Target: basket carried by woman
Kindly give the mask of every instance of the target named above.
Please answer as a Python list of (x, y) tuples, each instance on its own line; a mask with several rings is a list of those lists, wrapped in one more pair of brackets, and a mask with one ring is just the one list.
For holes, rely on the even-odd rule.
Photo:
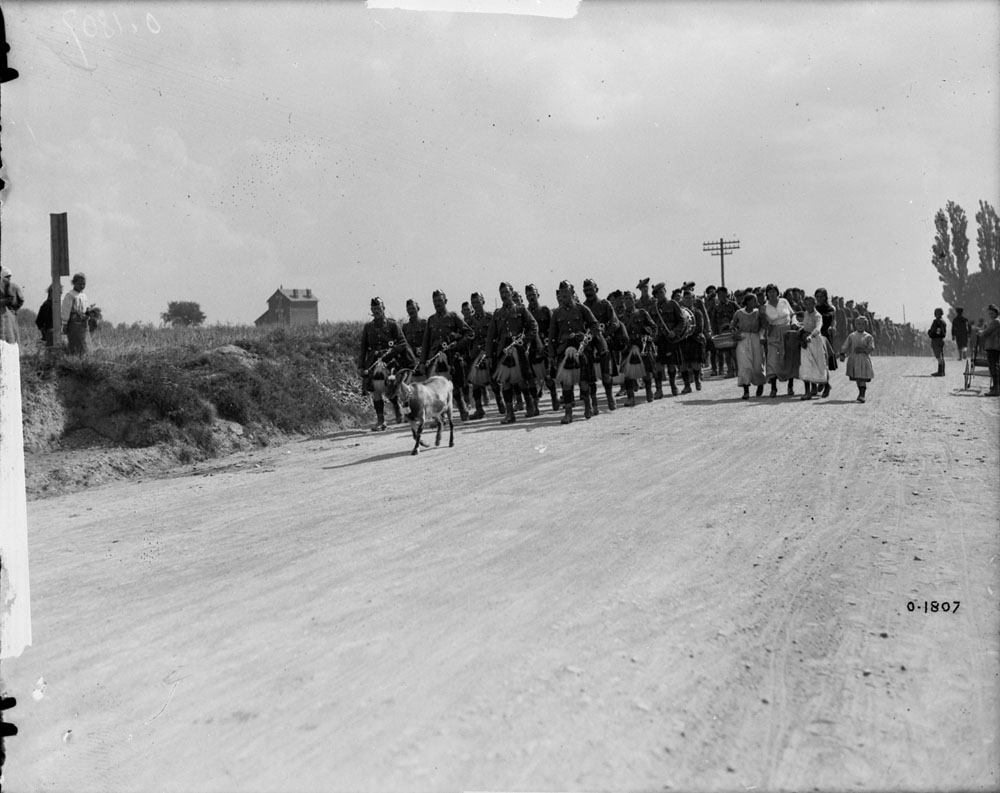
[(711, 338), (713, 346), (718, 350), (735, 349), (739, 341), (733, 332), (724, 332), (713, 335)]

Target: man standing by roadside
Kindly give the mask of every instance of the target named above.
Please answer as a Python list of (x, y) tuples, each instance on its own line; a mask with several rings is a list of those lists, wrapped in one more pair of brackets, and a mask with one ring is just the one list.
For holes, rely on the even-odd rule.
[(68, 350), (69, 354), (83, 355), (88, 351), (90, 339), (88, 318), (87, 313), (90, 308), (90, 302), (84, 291), (86, 284), (86, 276), (82, 273), (76, 273), (72, 278), (73, 289), (63, 296), (61, 304), (61, 315), (63, 323), (62, 333), (67, 336)]
[(12, 344), (19, 344), (19, 331), (17, 323), (17, 313), (24, 304), (22, 289), (12, 281), (12, 270), (4, 266), (0, 270), (0, 339)]
[(963, 360), (967, 358), (971, 325), (970, 321), (964, 315), (964, 308), (960, 307), (955, 308), (956, 315), (952, 321), (952, 331), (951, 336), (958, 348), (958, 360)]
[(944, 346), (947, 335), (947, 324), (943, 318), (943, 310), (937, 307), (934, 311), (935, 318), (928, 331), (932, 350), (938, 364), (938, 369), (930, 376), (945, 377), (945, 369)]

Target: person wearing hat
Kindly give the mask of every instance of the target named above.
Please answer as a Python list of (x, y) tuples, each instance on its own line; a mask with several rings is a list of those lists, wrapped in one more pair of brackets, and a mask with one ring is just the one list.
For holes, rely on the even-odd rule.
[(639, 379), (643, 381), (647, 402), (653, 402), (652, 377), (656, 365), (654, 337), (656, 333), (656, 325), (649, 313), (636, 305), (635, 298), (631, 291), (626, 291), (622, 294), (623, 310), (621, 319), (630, 340), (630, 348), (627, 354), (623, 356), (622, 369), (626, 399), (624, 404), (628, 407), (634, 407), (636, 403), (635, 396)]
[(636, 307), (647, 311), (653, 317), (655, 317), (655, 299), (650, 293), (650, 277), (640, 279), (636, 287), (640, 294), (635, 300)]
[(539, 303), (539, 290), (533, 283), (525, 286), (525, 293), (528, 303), (527, 307), (536, 321), (538, 328), (538, 337), (541, 343), (537, 346), (531, 346), (528, 351), (529, 361), (534, 372), (535, 394), (536, 405), (543, 393), (543, 384), (548, 388), (552, 402), (552, 410), (557, 411), (560, 407), (559, 397), (555, 387), (554, 376), (554, 363), (548, 360), (548, 335), (550, 331), (552, 312), (550, 308)]
[(440, 375), (449, 376), (454, 385), (454, 398), (463, 421), (470, 420), (464, 396), (465, 386), (465, 363), (464, 358), (475, 335), (473, 330), (457, 313), (447, 310), (447, 295), (441, 290), (435, 290), (432, 295), (435, 311), (428, 319), (418, 369), (425, 370), (430, 361), (434, 360), (433, 371), (427, 371), (427, 376)]
[(401, 329), (404, 337), (412, 352), (421, 348), (426, 327), (426, 320), (420, 317), (420, 307), (418, 302), (411, 298), (406, 301), (406, 309), (408, 320), (402, 324)]
[(951, 337), (955, 342), (958, 349), (958, 360), (963, 360), (967, 358), (971, 325), (971, 323), (968, 318), (964, 316), (964, 308), (960, 307), (955, 307), (955, 316), (952, 321), (952, 326)]
[(75, 273), (72, 278), (72, 290), (63, 296), (61, 304), (61, 315), (63, 323), (62, 333), (67, 337), (68, 353), (82, 355), (88, 351), (90, 342), (89, 327), (87, 313), (90, 308), (90, 301), (85, 293), (86, 279), (84, 273)]
[(931, 376), (941, 377), (945, 376), (945, 369), (944, 346), (947, 335), (947, 324), (943, 318), (943, 310), (937, 307), (934, 311), (934, 319), (928, 331), (928, 335), (931, 341), (931, 347), (938, 364), (938, 369)]
[(692, 381), (698, 391), (702, 390), (701, 374), (705, 361), (706, 316), (703, 308), (699, 309), (695, 303), (695, 297), (693, 285), (688, 285), (682, 290), (681, 305), (690, 312), (694, 319), (694, 330), (680, 340), (678, 345), (680, 353), (680, 368), (684, 386), (682, 394), (692, 393)]
[(0, 269), (0, 339), (11, 344), (19, 344), (19, 331), (17, 321), (17, 313), (24, 304), (24, 298), (21, 288), (12, 281), (12, 270), (5, 266)]
[(486, 361), (486, 341), (494, 313), (485, 310), (485, 297), (478, 291), (471, 294), (472, 318), (468, 322), (474, 333), (468, 354), (466, 379), (471, 385), (472, 397), (475, 402), (476, 408), (470, 419), (477, 420), (485, 417), (484, 405), (488, 403), (489, 390), (493, 391), (500, 416), (506, 416), (506, 410), (499, 384), (492, 378), (492, 371)]
[[(550, 358), (561, 361), (555, 380), (562, 393), (562, 404), (566, 413), (560, 423), (567, 424), (572, 422), (574, 402), (574, 389), (577, 382), (580, 386), (581, 401), (584, 405), (584, 416), (587, 420), (593, 416), (589, 381), (584, 375), (588, 368), (592, 369), (594, 358), (607, 353), (607, 344), (601, 332), (599, 323), (590, 310), (576, 299), (574, 287), (567, 280), (560, 282), (558, 292), (560, 304), (552, 313), (548, 338)], [(584, 340), (589, 331), (590, 337), (585, 345)]]
[(995, 397), (1000, 396), (1000, 308), (994, 304), (990, 304), (987, 308), (987, 312), (990, 318), (981, 332), (980, 339), (981, 345), (986, 351), (991, 381), (990, 389), (986, 395)]
[[(594, 279), (589, 278), (584, 281), (583, 287), (585, 298), (584, 304), (591, 312), (600, 324), (603, 335), (608, 345), (608, 352), (599, 356), (598, 361), (601, 381), (605, 392), (609, 411), (614, 411), (617, 406), (613, 386), (613, 377), (618, 373), (614, 353), (623, 351), (627, 347), (628, 337), (609, 300), (598, 298), (598, 286)], [(591, 385), (590, 397), (593, 415), (599, 415), (596, 365), (589, 368), (588, 379)]]
[[(372, 394), (373, 407), (376, 413), (376, 423), (371, 429), (375, 431), (385, 430), (384, 403), (385, 384), (387, 376), (398, 368), (412, 367), (415, 358), (397, 321), (386, 317), (384, 303), (380, 298), (374, 296), (369, 304), (373, 319), (365, 325), (362, 331), (358, 360), (358, 372), (362, 379), (363, 391)], [(394, 397), (391, 401), (394, 411), (396, 424), (402, 423), (403, 419), (398, 400)]]
[(657, 367), (654, 371), (654, 378), (656, 386), (655, 399), (662, 399), (664, 395), (662, 388), (665, 371), (667, 375), (672, 395), (676, 397), (679, 393), (676, 383), (677, 366), (680, 360), (679, 343), (684, 331), (686, 324), (681, 307), (675, 299), (667, 297), (665, 282), (659, 282), (653, 288), (653, 296), (655, 301), (651, 315), (658, 324), (658, 334), (656, 339)]
[(53, 346), (53, 330), (52, 325), (53, 321), (52, 302), (52, 287), (50, 284), (46, 289), (46, 298), (37, 311), (35, 323), (41, 335), (41, 340), (45, 346), (49, 347)]
[(532, 381), (533, 372), (527, 357), (527, 348), (540, 346), (537, 322), (527, 307), (515, 303), (513, 286), (503, 281), (498, 288), (502, 305), (493, 314), (486, 340), (485, 359), (489, 368), (496, 371), (495, 378), (501, 387), (506, 413), (500, 424), (510, 424), (516, 421), (514, 399), (515, 389), (520, 390), (526, 410), (526, 417), (533, 417), (539, 414)]
[[(727, 287), (721, 286), (716, 290), (714, 303), (709, 307), (710, 321), (713, 334), (717, 335), (730, 331), (734, 316), (739, 308), (739, 304), (731, 298)], [(714, 350), (717, 356), (717, 373), (729, 379), (737, 376), (736, 356), (734, 348)]]

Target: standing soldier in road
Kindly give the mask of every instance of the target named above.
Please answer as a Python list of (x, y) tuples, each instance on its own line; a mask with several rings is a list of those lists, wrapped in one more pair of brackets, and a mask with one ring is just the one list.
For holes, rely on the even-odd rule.
[(474, 333), (469, 352), (468, 377), (472, 384), (472, 391), (476, 409), (472, 415), (472, 419), (481, 419), (485, 417), (484, 405), (488, 398), (487, 387), (491, 388), (495, 396), (499, 413), (502, 417), (506, 411), (499, 385), (494, 381), (492, 371), (486, 360), (486, 342), (493, 314), (484, 309), (485, 301), (482, 293), (474, 292), (470, 298), (473, 308), (472, 318), (469, 324)]
[(697, 306), (692, 284), (683, 289), (681, 300), (682, 305), (693, 313), (695, 322), (694, 331), (680, 341), (679, 345), (681, 360), (681, 369), (684, 386), (682, 394), (691, 393), (691, 385), (692, 379), (696, 388), (699, 392), (702, 388), (701, 374), (704, 363), (706, 318), (705, 309)]
[(679, 343), (685, 326), (685, 322), (680, 306), (675, 300), (667, 298), (666, 285), (661, 281), (652, 289), (655, 302), (652, 314), (658, 325), (658, 335), (656, 340), (657, 358), (657, 368), (653, 371), (656, 385), (655, 398), (660, 399), (664, 397), (662, 389), (664, 370), (668, 376), (672, 396), (677, 396), (679, 391), (676, 385), (677, 366), (680, 360)]
[(533, 284), (528, 284), (525, 288), (525, 292), (528, 302), (528, 307), (538, 326), (538, 334), (541, 344), (529, 349), (529, 359), (535, 375), (535, 392), (536, 404), (542, 394), (543, 383), (548, 387), (552, 402), (552, 410), (557, 411), (560, 406), (554, 380), (554, 363), (550, 364), (548, 357), (548, 336), (551, 325), (552, 311), (546, 306), (539, 304), (539, 293), (537, 287)]
[[(713, 334), (719, 334), (730, 331), (733, 319), (739, 307), (736, 302), (731, 299), (727, 288), (723, 286), (716, 291), (716, 298), (714, 306), (710, 310), (711, 325)], [(721, 376), (724, 372), (727, 378), (736, 377), (737, 368), (734, 348), (716, 350), (718, 358), (718, 372)]]
[(652, 376), (656, 364), (654, 338), (656, 331), (656, 325), (650, 314), (645, 310), (637, 307), (633, 293), (627, 290), (623, 295), (623, 311), (622, 320), (631, 343), (630, 349), (623, 358), (622, 366), (625, 379), (626, 406), (631, 407), (635, 406), (635, 392), (640, 378), (644, 383), (647, 403), (653, 401)]
[[(609, 300), (598, 298), (598, 288), (595, 280), (589, 278), (584, 281), (583, 287), (585, 298), (584, 305), (588, 308), (600, 325), (605, 339), (608, 343), (608, 352), (600, 355), (595, 365), (599, 364), (601, 381), (603, 385), (607, 400), (608, 409), (612, 411), (616, 409), (616, 402), (613, 390), (614, 362), (613, 353), (627, 345), (628, 337), (620, 332), (623, 328)], [(597, 415), (599, 411), (597, 402), (595, 366), (591, 366), (588, 380), (592, 385), (590, 396), (593, 414)]]
[(469, 416), (464, 397), (465, 367), (463, 356), (474, 336), (473, 330), (454, 312), (448, 311), (446, 294), (441, 290), (435, 290), (432, 296), (436, 312), (428, 318), (418, 368), (426, 370), (429, 364), (431, 369), (426, 371), (427, 376), (442, 374), (449, 376), (453, 383), (454, 398), (463, 421), (467, 421)]
[(514, 390), (518, 389), (522, 392), (527, 417), (533, 417), (539, 413), (531, 381), (532, 370), (527, 358), (527, 348), (540, 345), (537, 322), (526, 306), (516, 304), (514, 300), (514, 290), (508, 282), (501, 282), (499, 289), (502, 306), (493, 314), (486, 341), (485, 355), (488, 366), (493, 369), (495, 362), (506, 408), (505, 418), (501, 420), (502, 425), (515, 423)]
[[(552, 313), (548, 341), (551, 358), (561, 361), (555, 381), (562, 391), (562, 402), (566, 412), (560, 423), (567, 424), (572, 421), (574, 386), (579, 383), (585, 418), (591, 418), (590, 382), (583, 376), (588, 368), (592, 371), (594, 358), (607, 353), (607, 346), (597, 320), (589, 309), (577, 300), (572, 285), (566, 280), (560, 282), (558, 293), (560, 304)], [(577, 355), (566, 353), (569, 347), (577, 351)], [(590, 334), (585, 344), (585, 334)]]
[[(385, 382), (388, 374), (397, 368), (412, 366), (415, 358), (396, 320), (386, 318), (384, 305), (380, 298), (373, 297), (370, 304), (373, 320), (367, 323), (363, 328), (358, 359), (358, 370), (362, 379), (364, 391), (371, 393), (376, 416), (376, 424), (372, 427), (373, 431), (385, 430), (384, 403)], [(391, 400), (397, 425), (403, 421), (398, 399)]]
[(971, 327), (971, 323), (964, 315), (964, 307), (956, 307), (955, 311), (956, 315), (952, 321), (952, 331), (951, 335), (957, 346), (958, 350), (958, 361), (967, 358), (967, 354)]
[(943, 310), (937, 307), (934, 311), (934, 319), (928, 331), (934, 356), (937, 359), (938, 367), (937, 371), (930, 376), (945, 377), (945, 369), (944, 346), (947, 335), (947, 324), (943, 318)]

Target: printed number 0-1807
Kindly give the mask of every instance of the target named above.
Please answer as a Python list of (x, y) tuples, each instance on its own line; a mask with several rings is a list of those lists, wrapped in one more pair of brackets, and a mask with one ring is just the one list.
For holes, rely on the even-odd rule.
[(923, 602), (908, 601), (906, 607), (909, 612), (921, 611), (924, 613), (949, 612), (954, 613), (958, 611), (960, 605), (960, 601), (921, 601)]

